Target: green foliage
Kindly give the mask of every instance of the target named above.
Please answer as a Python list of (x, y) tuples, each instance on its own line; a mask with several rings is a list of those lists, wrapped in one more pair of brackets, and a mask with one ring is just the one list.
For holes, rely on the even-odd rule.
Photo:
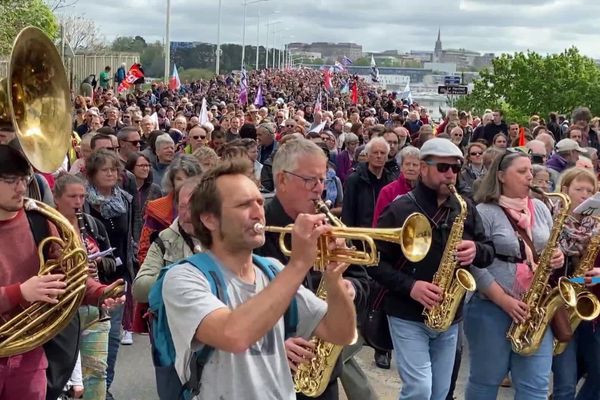
[(28, 26), (34, 26), (43, 30), (50, 38), (54, 39), (58, 36), (59, 27), (56, 18), (48, 6), (41, 0), (0, 0), (0, 55), (6, 55), (10, 53), (14, 40), (19, 32), (24, 28)]
[(147, 45), (143, 51), (140, 56), (140, 61), (144, 69), (146, 76), (153, 77), (163, 77), (164, 73), (164, 55), (163, 46), (160, 41), (155, 41), (157, 42)]
[(178, 72), (180, 79), (182, 83), (186, 81), (193, 81), (201, 79), (208, 80), (214, 77), (214, 70), (193, 68), (181, 70), (178, 66)]
[(118, 37), (113, 41), (111, 49), (114, 51), (123, 52), (133, 52), (142, 53), (148, 46), (148, 45), (143, 37), (139, 36), (132, 37), (128, 36)]
[(371, 59), (369, 58), (371, 57), (362, 57), (353, 61), (353, 66), (370, 66)]
[(573, 47), (559, 54), (542, 56), (534, 52), (518, 53), (511, 55), (505, 54), (493, 60), (491, 69), (482, 70), (472, 92), (458, 101), (456, 105), (461, 109), (471, 110), (480, 115), (487, 108), (502, 108), (508, 120), (525, 121), (530, 115), (537, 114), (546, 117), (550, 111), (569, 114), (576, 106), (588, 106), (595, 115), (600, 114), (600, 70), (593, 60), (582, 55)]

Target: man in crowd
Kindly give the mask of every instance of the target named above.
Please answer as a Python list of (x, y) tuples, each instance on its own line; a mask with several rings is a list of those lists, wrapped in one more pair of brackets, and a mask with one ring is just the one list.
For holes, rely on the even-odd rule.
[[(440, 333), (430, 330), (423, 321), (423, 310), (439, 304), (444, 290), (431, 282), (441, 260), (452, 223), (460, 210), (458, 203), (448, 190), (447, 184), (455, 184), (463, 159), (461, 150), (447, 139), (435, 138), (426, 142), (421, 148), (420, 181), (410, 194), (399, 198), (390, 204), (380, 217), (377, 226), (381, 228), (395, 228), (402, 226), (408, 215), (414, 212), (423, 213), (430, 220), (433, 230), (432, 245), (424, 259), (418, 262), (411, 262), (406, 259), (399, 245), (387, 242), (377, 242), (381, 257), (379, 266), (368, 269), (369, 275), (389, 291), (384, 300), (384, 309), (388, 317), (398, 371), (403, 383), (399, 399), (445, 399), (450, 387), (458, 336), (458, 324), (454, 323), (448, 330)], [(488, 267), (494, 255), (493, 245), (486, 237), (481, 219), (473, 206), (469, 201), (467, 218), (465, 222), (463, 240), (457, 245), (455, 257), (461, 266)], [(454, 321), (460, 320), (462, 312), (460, 307)]]
[(118, 132), (117, 136), (119, 147), (118, 146), (119, 159), (124, 169), (128, 158), (130, 154), (136, 152), (140, 151), (141, 144), (141, 140), (140, 135), (136, 128), (132, 127), (124, 127)]
[(498, 109), (492, 112), (493, 117), (492, 122), (484, 126), (483, 139), (485, 139), (490, 147), (496, 134), (501, 133), (507, 136), (508, 134), (508, 128), (506, 124), (503, 120), (503, 115), (502, 111)]
[[(300, 214), (315, 214), (315, 201), (320, 200), (324, 188), (327, 166), (327, 158), (323, 150), (316, 144), (305, 139), (291, 139), (280, 147), (273, 160), (273, 178), (275, 182), (275, 196), (265, 207), (266, 225), (284, 227), (293, 222)], [(347, 351), (343, 351), (333, 372), (330, 383), (319, 399), (338, 399), (338, 391), (337, 378), (340, 377), (349, 399), (375, 399), (375, 394), (364, 374), (352, 357), (359, 349), (349, 347)], [(344, 274), (344, 284), (349, 294), (353, 296), (357, 309), (363, 310), (368, 296), (368, 280), (364, 267), (352, 265)], [(302, 336), (286, 340), (287, 356), (294, 370), (299, 363), (312, 358), (311, 345)], [(284, 263), (288, 261), (279, 248), (279, 234), (267, 233), (265, 244), (258, 250), (258, 254), (275, 258)], [(316, 292), (322, 275), (316, 271), (308, 271), (303, 284), (309, 289)], [(298, 399), (307, 399), (307, 397), (299, 394)]]
[(566, 169), (574, 165), (579, 158), (580, 154), (585, 154), (585, 149), (581, 148), (577, 142), (571, 139), (567, 138), (559, 141), (556, 145), (555, 152), (548, 160), (546, 164), (550, 173), (550, 177), (553, 183), (553, 187), (556, 185), (559, 175)]
[(324, 273), (328, 289), (327, 303), (319, 299), (300, 285), (311, 268), (317, 253), (317, 242), (320, 236), (331, 229), (323, 224), (324, 216), (303, 214), (297, 216), (292, 232), (293, 248), (290, 260), (285, 268), (278, 263), (279, 274), (271, 283), (261, 269), (254, 265), (252, 252), (265, 243), (265, 234), (255, 226), (265, 223), (263, 199), (254, 182), (246, 176), (249, 160), (238, 160), (222, 164), (206, 174), (192, 196), (192, 221), (197, 235), (203, 246), (208, 249), (223, 274), (230, 304), (226, 305), (212, 293), (208, 281), (198, 269), (185, 263), (173, 267), (164, 278), (163, 297), (177, 355), (175, 365), (181, 381), (187, 381), (189, 377), (188, 363), (192, 352), (202, 345), (212, 346), (215, 350), (202, 372), (202, 385), (198, 399), (214, 398), (252, 400), (262, 398), (295, 399), (284, 339), (284, 325), (282, 317), (294, 297), (298, 306), (298, 323), (296, 333), (305, 340), (313, 334), (327, 341), (341, 345), (350, 343), (355, 333), (355, 311), (342, 276), (347, 265), (330, 263)]

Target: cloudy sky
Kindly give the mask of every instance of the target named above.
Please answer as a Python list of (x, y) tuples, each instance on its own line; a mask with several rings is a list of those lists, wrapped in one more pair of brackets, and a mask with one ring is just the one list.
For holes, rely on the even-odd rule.
[[(596, 0), (423, 0), (410, 2), (397, 0), (269, 0), (247, 5), (246, 43), (256, 45), (258, 14), (260, 9), (260, 44), (265, 45), (267, 16), (271, 22), (280, 21), (270, 29), (280, 30), (277, 41), (286, 42), (339, 41), (360, 43), (365, 51), (381, 51), (389, 49), (408, 50), (432, 50), (439, 26), (442, 32), (443, 48), (465, 48), (482, 52), (511, 52), (530, 49), (543, 53), (557, 52), (574, 45), (589, 57), (600, 58), (600, 32), (598, 25), (600, 2)], [(162, 41), (165, 35), (166, 0), (79, 0), (75, 5), (61, 11), (65, 13), (84, 16), (94, 20), (108, 41), (122, 35), (140, 35), (148, 39)], [(218, 0), (171, 0), (171, 41), (199, 41), (217, 43)], [(242, 43), (243, 0), (222, 0), (221, 43)]]

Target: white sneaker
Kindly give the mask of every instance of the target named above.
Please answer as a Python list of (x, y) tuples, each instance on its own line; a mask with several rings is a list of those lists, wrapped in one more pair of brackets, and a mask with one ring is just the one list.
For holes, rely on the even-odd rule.
[(133, 341), (132, 332), (128, 331), (123, 331), (123, 332), (120, 344), (121, 343), (123, 345), (132, 345), (133, 343)]

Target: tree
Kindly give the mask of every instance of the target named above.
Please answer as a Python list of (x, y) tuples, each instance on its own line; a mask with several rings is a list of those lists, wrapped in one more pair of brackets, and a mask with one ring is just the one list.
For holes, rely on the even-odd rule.
[(96, 26), (95, 21), (85, 18), (82, 16), (61, 16), (59, 20), (64, 30), (65, 37), (75, 52), (76, 51), (81, 50), (94, 52), (105, 48), (104, 40), (101, 35), (98, 27)]
[(60, 9), (70, 7), (76, 4), (79, 0), (45, 0), (46, 3), (50, 9), (50, 10), (54, 12)]
[(113, 42), (111, 48), (113, 51), (126, 52), (133, 52), (142, 53), (148, 46), (144, 38), (140, 36), (130, 37), (132, 36), (123, 36), (115, 38)]
[(471, 110), (479, 114), (486, 108), (502, 108), (509, 119), (520, 121), (535, 113), (546, 117), (549, 112), (570, 113), (576, 106), (588, 106), (594, 114), (600, 113), (600, 70), (592, 59), (582, 56), (576, 48), (572, 47), (559, 54), (543, 56), (531, 51), (526, 53), (519, 52), (512, 55), (505, 54), (493, 60), (491, 68), (482, 70), (472, 92), (458, 101), (457, 105), (460, 109)]
[(58, 24), (54, 15), (49, 7), (41, 0), (3, 0), (0, 4), (0, 55), (4, 55), (9, 54), (14, 40), (18, 33), (24, 28), (28, 26), (34, 26), (40, 28), (52, 39), (57, 38), (58, 28)]
[(164, 57), (163, 46), (160, 41), (156, 41), (156, 42), (148, 45), (143, 51), (140, 56), (140, 61), (144, 68), (145, 75), (149, 77), (163, 77), (164, 73)]

